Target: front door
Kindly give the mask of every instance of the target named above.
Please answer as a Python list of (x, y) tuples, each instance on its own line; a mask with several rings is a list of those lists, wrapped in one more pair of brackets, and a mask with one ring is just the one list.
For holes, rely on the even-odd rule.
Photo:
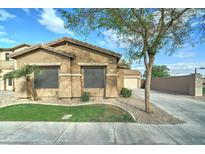
[(94, 67), (90, 66), (88, 67), (84, 67), (82, 68), (83, 74), (83, 83), (82, 81), (83, 85), (82, 85), (83, 87), (83, 91), (90, 92), (91, 96), (96, 97), (104, 97), (105, 89), (105, 67)]

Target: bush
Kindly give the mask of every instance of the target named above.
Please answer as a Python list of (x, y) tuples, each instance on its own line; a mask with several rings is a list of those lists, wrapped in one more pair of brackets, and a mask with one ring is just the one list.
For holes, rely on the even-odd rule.
[(132, 90), (126, 88), (122, 88), (120, 93), (122, 97), (128, 98), (132, 96)]
[(81, 96), (81, 100), (82, 102), (86, 102), (89, 101), (91, 96), (89, 92), (83, 92)]

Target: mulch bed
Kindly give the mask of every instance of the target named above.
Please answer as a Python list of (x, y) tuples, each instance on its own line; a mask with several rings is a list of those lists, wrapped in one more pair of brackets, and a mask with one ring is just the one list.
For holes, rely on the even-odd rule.
[(120, 105), (125, 107), (129, 110), (134, 114), (136, 118), (138, 123), (151, 124), (180, 124), (185, 123), (185, 122), (171, 115), (160, 108), (153, 104), (151, 104), (152, 109), (153, 113), (149, 114), (144, 111), (144, 99), (140, 98), (142, 97), (135, 96), (133, 96), (129, 98), (123, 98), (121, 97), (117, 98), (118, 102)]

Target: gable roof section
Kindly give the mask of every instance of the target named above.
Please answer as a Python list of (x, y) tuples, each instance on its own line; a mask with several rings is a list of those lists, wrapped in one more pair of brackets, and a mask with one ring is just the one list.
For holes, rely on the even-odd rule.
[(27, 44), (22, 44), (18, 45), (10, 49), (14, 50), (24, 47), (31, 47), (31, 45)]
[(130, 76), (135, 75), (141, 75), (141, 72), (139, 70), (135, 70), (125, 69), (124, 71), (124, 75), (132, 75)]
[(65, 56), (71, 58), (75, 58), (75, 55), (64, 51), (54, 49), (54, 48), (43, 45), (37, 45), (32, 47), (19, 51), (13, 52), (10, 56), (10, 57), (15, 59), (20, 56), (24, 54), (28, 53), (37, 49), (43, 49), (48, 51), (54, 53)]
[(113, 52), (113, 51), (99, 47), (95, 46), (85, 42), (74, 39), (72, 38), (64, 37), (62, 38), (48, 43), (45, 45), (52, 46), (53, 46), (63, 42), (69, 42), (73, 44), (77, 44), (76, 45), (91, 49), (105, 54), (113, 56), (119, 59), (121, 58), (121, 54)]
[(27, 44), (21, 44), (16, 46), (15, 46), (11, 48), (0, 48), (0, 51), (13, 51), (22, 47), (28, 46), (26, 47), (31, 47), (31, 45)]
[(129, 69), (129, 66), (127, 64), (120, 62), (119, 62), (117, 66), (119, 68), (125, 69)]

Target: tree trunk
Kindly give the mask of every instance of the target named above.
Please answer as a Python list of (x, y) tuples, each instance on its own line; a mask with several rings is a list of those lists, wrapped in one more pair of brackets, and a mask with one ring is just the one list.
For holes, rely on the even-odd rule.
[(151, 111), (150, 97), (150, 91), (151, 79), (151, 75), (150, 71), (147, 70), (146, 76), (145, 87), (145, 110), (147, 113), (151, 113), (152, 109)]
[(146, 74), (145, 89), (145, 111), (148, 113), (152, 113), (152, 111), (150, 101), (150, 94), (151, 80), (152, 68), (154, 61), (154, 56), (155, 55), (151, 54), (149, 56), (149, 62), (146, 66)]
[(31, 98), (31, 82), (30, 78), (26, 78), (26, 90), (27, 98)]

